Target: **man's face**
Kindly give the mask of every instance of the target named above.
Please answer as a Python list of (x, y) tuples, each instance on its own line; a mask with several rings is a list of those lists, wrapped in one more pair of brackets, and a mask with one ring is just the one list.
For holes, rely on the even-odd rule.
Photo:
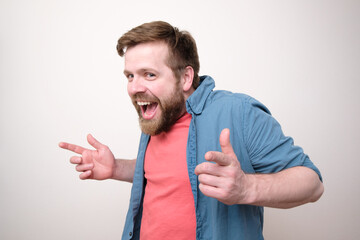
[(185, 100), (181, 85), (180, 80), (176, 79), (171, 69), (165, 63), (168, 56), (168, 48), (166, 44), (162, 42), (150, 42), (148, 43), (143, 43), (127, 49), (125, 56), (125, 68), (124, 73), (128, 80), (127, 90), (138, 113), (141, 130), (145, 133), (151, 135), (155, 135), (164, 131), (168, 131), (177, 120), (185, 111)]

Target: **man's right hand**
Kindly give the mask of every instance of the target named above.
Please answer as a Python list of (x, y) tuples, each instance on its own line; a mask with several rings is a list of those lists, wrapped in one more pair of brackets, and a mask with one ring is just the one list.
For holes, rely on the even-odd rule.
[(80, 179), (90, 179), (103, 180), (112, 178), (114, 174), (115, 168), (115, 159), (113, 154), (107, 146), (103, 144), (96, 140), (93, 136), (89, 134), (87, 138), (88, 143), (95, 148), (95, 150), (87, 149), (80, 146), (64, 142), (59, 142), (59, 147), (69, 150), (75, 153), (80, 154), (80, 156), (73, 156), (70, 158), (70, 162), (76, 165), (76, 170), (82, 173), (79, 175)]

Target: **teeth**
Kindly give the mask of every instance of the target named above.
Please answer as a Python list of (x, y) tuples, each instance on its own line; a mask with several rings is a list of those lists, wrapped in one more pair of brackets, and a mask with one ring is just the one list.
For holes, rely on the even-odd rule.
[(148, 102), (137, 102), (137, 104), (140, 106), (149, 105), (152, 103)]

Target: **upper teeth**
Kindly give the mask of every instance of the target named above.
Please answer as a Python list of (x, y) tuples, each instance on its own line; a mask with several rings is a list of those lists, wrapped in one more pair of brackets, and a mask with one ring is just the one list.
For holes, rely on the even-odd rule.
[(149, 105), (152, 103), (148, 102), (137, 102), (137, 104), (141, 106), (145, 105)]

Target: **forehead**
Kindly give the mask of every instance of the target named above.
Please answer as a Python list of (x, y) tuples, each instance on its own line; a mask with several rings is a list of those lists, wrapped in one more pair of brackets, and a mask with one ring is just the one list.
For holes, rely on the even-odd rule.
[(125, 69), (132, 68), (155, 67), (160, 67), (164, 65), (166, 60), (168, 56), (168, 48), (167, 44), (161, 41), (142, 43), (135, 46), (127, 49), (125, 55)]

